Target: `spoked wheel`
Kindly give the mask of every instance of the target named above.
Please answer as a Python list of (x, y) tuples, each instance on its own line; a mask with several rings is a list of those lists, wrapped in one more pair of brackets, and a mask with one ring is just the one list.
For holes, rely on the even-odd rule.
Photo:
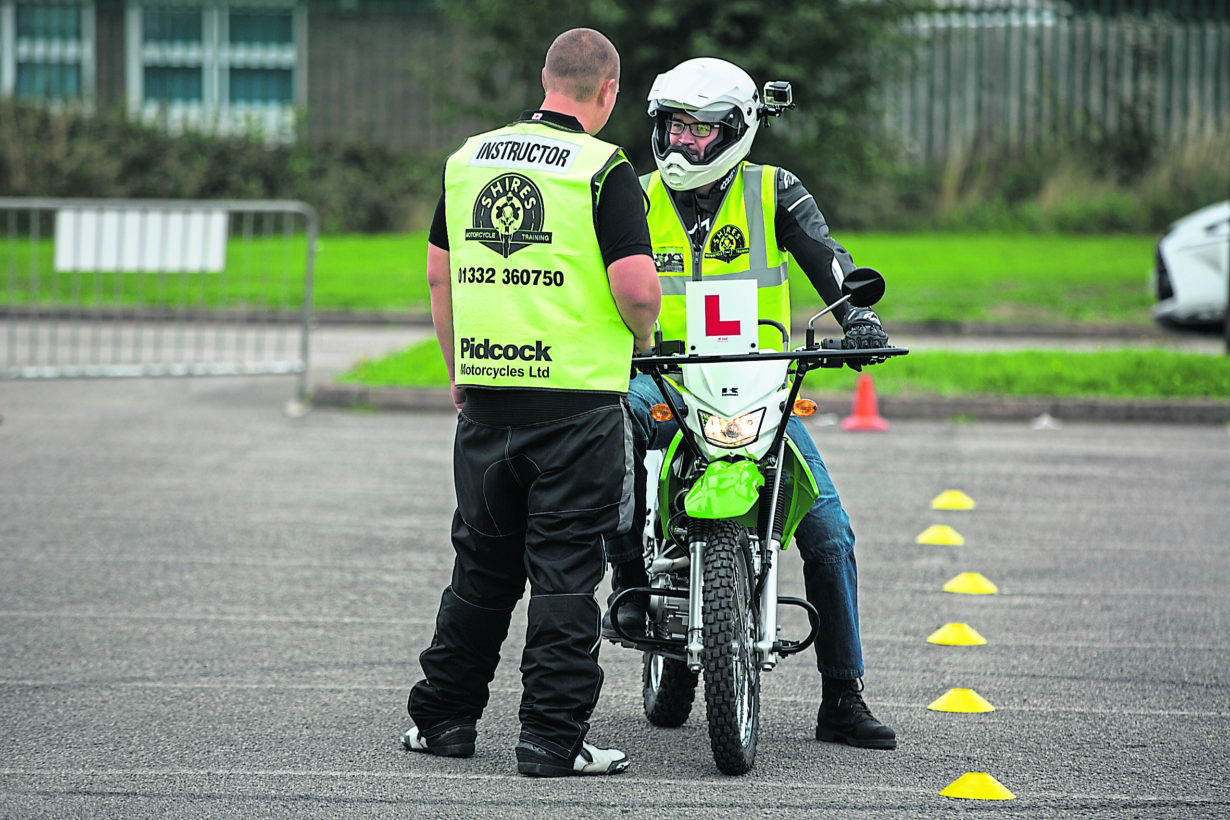
[(712, 521), (704, 554), (703, 626), (705, 695), (712, 752), (719, 769), (725, 774), (736, 775), (747, 773), (755, 762), (759, 723), (759, 670), (755, 653), (758, 614), (752, 600), (752, 581), (747, 550), (742, 545), (741, 528), (732, 521)]
[(643, 658), (643, 703), (646, 716), (652, 725), (668, 728), (680, 727), (690, 715), (698, 682), (698, 675), (689, 671), (686, 664), (679, 660), (645, 652)]

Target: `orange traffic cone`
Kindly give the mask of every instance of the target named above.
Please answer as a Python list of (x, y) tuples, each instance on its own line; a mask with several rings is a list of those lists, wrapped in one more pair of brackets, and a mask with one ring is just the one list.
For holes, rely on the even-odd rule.
[(887, 431), (889, 426), (887, 421), (879, 416), (872, 377), (866, 373), (860, 373), (856, 381), (856, 389), (853, 409), (853, 413), (842, 421), (842, 429), (846, 431), (861, 431), (880, 432)]

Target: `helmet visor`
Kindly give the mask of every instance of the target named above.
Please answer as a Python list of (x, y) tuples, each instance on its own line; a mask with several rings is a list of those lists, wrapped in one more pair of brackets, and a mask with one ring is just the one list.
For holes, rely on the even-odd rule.
[[(711, 112), (709, 119), (700, 119), (698, 112), (679, 108), (659, 108), (656, 115), (652, 143), (655, 154), (660, 160), (672, 152), (677, 152), (687, 157), (692, 165), (708, 165), (723, 154), (731, 146), (738, 143), (743, 130), (738, 110), (727, 107), (722, 112)], [(696, 141), (710, 138), (714, 138), (704, 146), (702, 155), (697, 149)], [(679, 140), (689, 130), (693, 140)], [(673, 134), (678, 145), (671, 142)], [(686, 113), (687, 117), (679, 116)]]

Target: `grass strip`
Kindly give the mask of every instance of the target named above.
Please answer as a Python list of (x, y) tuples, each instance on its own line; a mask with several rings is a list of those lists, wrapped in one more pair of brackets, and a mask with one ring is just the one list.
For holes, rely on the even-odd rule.
[[(893, 322), (1151, 324), (1147, 272), (1152, 263), (1153, 237), (1014, 234), (907, 234), (855, 233), (836, 236), (852, 251), (855, 261), (879, 269), (889, 283), (885, 299), (875, 308), (891, 331)], [(56, 274), (52, 268), (53, 241), (19, 241), (0, 253), (9, 304), (28, 306), (70, 305), (197, 305), (208, 308), (256, 308), (297, 305), (302, 299), (306, 244), (301, 234), (272, 242), (250, 242), (233, 236), (228, 249), (226, 270), (220, 274)], [(427, 232), (383, 235), (334, 235), (319, 237), (314, 272), (313, 303), (317, 311), (427, 314), (429, 301), (425, 270)], [(792, 263), (791, 284), (796, 320), (820, 310), (820, 300), (804, 274)]]
[[(1148, 286), (1156, 237), (1131, 235), (1079, 236), (1044, 234), (899, 234), (859, 233), (834, 237), (846, 244), (856, 263), (876, 268), (887, 278), (886, 296), (876, 309), (885, 321), (1073, 324), (1087, 322), (1114, 324), (1133, 322), (1150, 323), (1149, 308), (1153, 301)], [(814, 304), (818, 300), (800, 271), (792, 273), (791, 286), (797, 304)]]

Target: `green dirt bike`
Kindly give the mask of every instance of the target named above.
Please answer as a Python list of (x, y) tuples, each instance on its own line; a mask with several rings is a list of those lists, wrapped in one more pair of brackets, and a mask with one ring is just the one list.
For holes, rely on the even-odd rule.
[[(778, 596), (778, 558), (818, 495), (812, 472), (784, 430), (792, 412), (808, 413), (798, 398), (804, 375), (815, 369), (874, 364), (909, 352), (903, 348), (845, 349), (842, 339), (815, 340), (814, 322), (844, 301), (861, 307), (876, 303), (884, 292), (884, 279), (873, 269), (859, 268), (845, 277), (842, 299), (809, 319), (805, 346), (790, 351), (786, 327), (756, 319), (754, 282), (688, 283), (688, 352), (682, 342), (657, 339), (654, 354), (633, 358), (634, 367), (655, 380), (664, 402), (653, 409), (657, 420), (675, 419), (679, 429), (666, 451), (649, 450), (645, 467), (658, 481), (649, 483), (644, 553), (650, 586), (623, 590), (612, 599), (610, 617), (620, 644), (643, 652), (643, 702), (649, 722), (662, 727), (680, 727), (690, 714), (699, 677), (702, 672), (712, 754), (721, 773), (736, 775), (748, 772), (755, 763), (759, 725), (760, 672), (773, 669), (779, 659), (802, 651), (813, 643), (818, 629), (818, 612), (804, 599)], [(619, 628), (618, 609), (639, 595), (647, 599), (649, 634), (635, 637)], [(797, 606), (807, 613), (811, 630), (798, 641), (779, 638), (778, 605)], [(759, 324), (776, 326), (782, 337), (782, 350), (754, 352)], [(667, 382), (678, 387), (684, 402), (677, 402)], [(699, 343), (715, 327), (719, 338)]]

